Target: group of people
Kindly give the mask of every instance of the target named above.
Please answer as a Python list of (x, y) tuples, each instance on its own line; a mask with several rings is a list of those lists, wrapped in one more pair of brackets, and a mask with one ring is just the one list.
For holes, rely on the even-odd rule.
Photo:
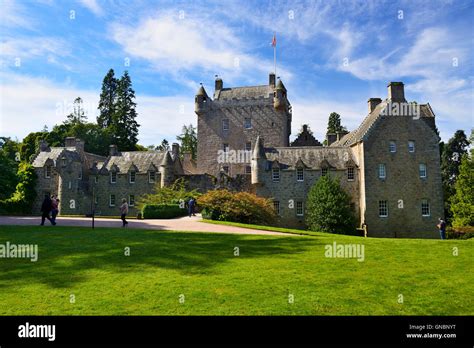
[(47, 195), (43, 201), (41, 208), (42, 215), (41, 220), (41, 226), (43, 226), (46, 219), (50, 221), (52, 225), (56, 225), (56, 218), (59, 212), (59, 208), (58, 210), (60, 200), (54, 195), (51, 196)]

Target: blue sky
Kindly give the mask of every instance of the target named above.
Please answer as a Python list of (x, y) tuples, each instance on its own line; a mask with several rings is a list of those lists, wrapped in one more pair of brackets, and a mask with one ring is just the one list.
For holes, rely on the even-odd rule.
[(277, 36), (277, 72), (287, 87), (289, 98), (293, 106), (293, 137), (303, 123), (309, 123), (318, 140), (323, 140), (329, 113), (335, 111), (341, 114), (343, 124), (352, 131), (367, 114), (367, 99), (371, 97), (386, 98), (388, 81), (404, 81), (406, 100), (430, 103), (437, 117), (437, 124), (443, 139), (447, 140), (457, 128), (470, 132), (474, 118), (473, 84), (474, 78), (474, 1), (242, 1), (115, 1), (101, 0), (56, 1), (0, 0), (0, 92), (1, 112), (0, 135), (22, 138), (30, 132), (41, 130), (45, 124), (50, 128), (64, 119), (74, 98), (81, 95), (90, 120), (95, 120), (101, 82), (108, 69), (113, 68), (119, 76), (128, 69), (137, 97), (138, 121), (141, 125), (139, 140), (142, 145), (159, 144), (164, 137), (173, 143), (183, 124), (197, 123), (193, 108), (194, 95), (201, 81), (209, 93), (213, 92), (215, 75), (222, 77), (225, 87), (266, 84), (269, 72), (273, 69), (273, 51), (270, 44), (274, 31)]

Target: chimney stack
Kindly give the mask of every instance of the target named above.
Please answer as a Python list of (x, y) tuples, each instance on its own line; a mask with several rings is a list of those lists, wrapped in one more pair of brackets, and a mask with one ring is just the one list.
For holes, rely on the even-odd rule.
[(85, 143), (80, 139), (75, 139), (75, 146), (77, 151), (81, 151), (82, 152), (84, 151), (84, 147)]
[(397, 102), (406, 102), (404, 94), (404, 86), (403, 82), (390, 82), (388, 85), (388, 98), (390, 101)]
[(327, 133), (326, 140), (327, 138), (327, 146), (329, 146), (336, 141), (337, 141), (337, 134), (333, 133)]
[(381, 98), (370, 98), (368, 101), (368, 109), (369, 115), (376, 107), (376, 106), (382, 102)]
[(336, 132), (336, 137), (337, 141), (341, 140), (345, 135), (349, 133), (348, 131), (338, 131), (340, 132)]
[(75, 147), (76, 145), (76, 139), (73, 137), (66, 137), (65, 140), (65, 147)]
[(172, 146), (172, 151), (173, 159), (176, 159), (179, 155), (179, 151), (180, 147), (178, 143), (173, 143)]
[(47, 144), (46, 140), (42, 139), (39, 142), (39, 148), (41, 152), (46, 152), (50, 151), (50, 149), (48, 143)]
[(118, 150), (117, 145), (110, 145), (109, 148), (109, 155), (112, 156), (117, 156), (118, 154)]
[(218, 91), (223, 89), (223, 80), (219, 77), (216, 74), (215, 85), (215, 91)]
[(271, 72), (269, 75), (269, 85), (273, 87), (275, 87), (276, 80), (275, 73)]

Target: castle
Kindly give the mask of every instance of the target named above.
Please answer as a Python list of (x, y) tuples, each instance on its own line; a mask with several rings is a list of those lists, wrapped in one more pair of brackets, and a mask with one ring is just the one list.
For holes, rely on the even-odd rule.
[(436, 219), (443, 216), (443, 205), (438, 138), (435, 122), (435, 116), (429, 104), (407, 103), (402, 82), (389, 82), (387, 99), (373, 98), (368, 99), (368, 113), (358, 128), (350, 132), (327, 134), (327, 146), (322, 146), (305, 127), (300, 135), (290, 144), (292, 110), (284, 84), (271, 73), (267, 85), (246, 87), (224, 88), (222, 78), (216, 77), (213, 98), (201, 85), (195, 97), (195, 111), (197, 115), (197, 160), (193, 161), (189, 154), (180, 154), (179, 144), (173, 144), (170, 151), (139, 151), (121, 152), (112, 144), (109, 156), (104, 157), (84, 152), (84, 142), (78, 139), (66, 138), (64, 147), (50, 147), (43, 141), (32, 163), (38, 175), (37, 198), (33, 208), (38, 211), (45, 194), (57, 194), (60, 199), (60, 214), (87, 215), (93, 210), (102, 215), (117, 215), (121, 199), (127, 198), (132, 214), (136, 214), (135, 201), (140, 195), (151, 192), (158, 182), (161, 187), (169, 185), (179, 178), (183, 178), (189, 188), (197, 188), (203, 191), (221, 187), (252, 192), (260, 196), (271, 198), (283, 226), (304, 227), (306, 197), (311, 187), (321, 176), (328, 175), (338, 178), (342, 187), (350, 194), (359, 225), (366, 224), (369, 237), (400, 237), (437, 238)]

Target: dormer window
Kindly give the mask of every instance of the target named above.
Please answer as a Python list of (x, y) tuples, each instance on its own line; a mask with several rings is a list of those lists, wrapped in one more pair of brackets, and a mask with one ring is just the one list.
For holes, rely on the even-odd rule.
[(247, 151), (251, 151), (252, 149), (252, 147), (251, 142), (246, 142), (245, 146), (245, 150)]
[(149, 183), (155, 183), (156, 177), (156, 172), (154, 171), (150, 171), (149, 174)]
[(110, 183), (115, 184), (117, 181), (117, 172), (113, 171), (110, 174)]
[(66, 157), (63, 157), (62, 160), (62, 165), (64, 168), (67, 164), (67, 160)]
[(272, 181), (275, 182), (279, 182), (280, 180), (280, 169), (278, 168), (273, 168), (272, 171)]
[(51, 178), (52, 168), (52, 166), (51, 165), (47, 165), (45, 168), (44, 172), (45, 178)]
[(322, 168), (321, 171), (321, 176), (326, 176), (328, 173), (328, 168)]
[(78, 179), (81, 180), (82, 180), (83, 176), (82, 168), (81, 167), (78, 173)]
[(131, 172), (130, 170), (129, 177), (129, 182), (131, 183), (135, 183), (136, 177), (136, 171), (132, 170)]

